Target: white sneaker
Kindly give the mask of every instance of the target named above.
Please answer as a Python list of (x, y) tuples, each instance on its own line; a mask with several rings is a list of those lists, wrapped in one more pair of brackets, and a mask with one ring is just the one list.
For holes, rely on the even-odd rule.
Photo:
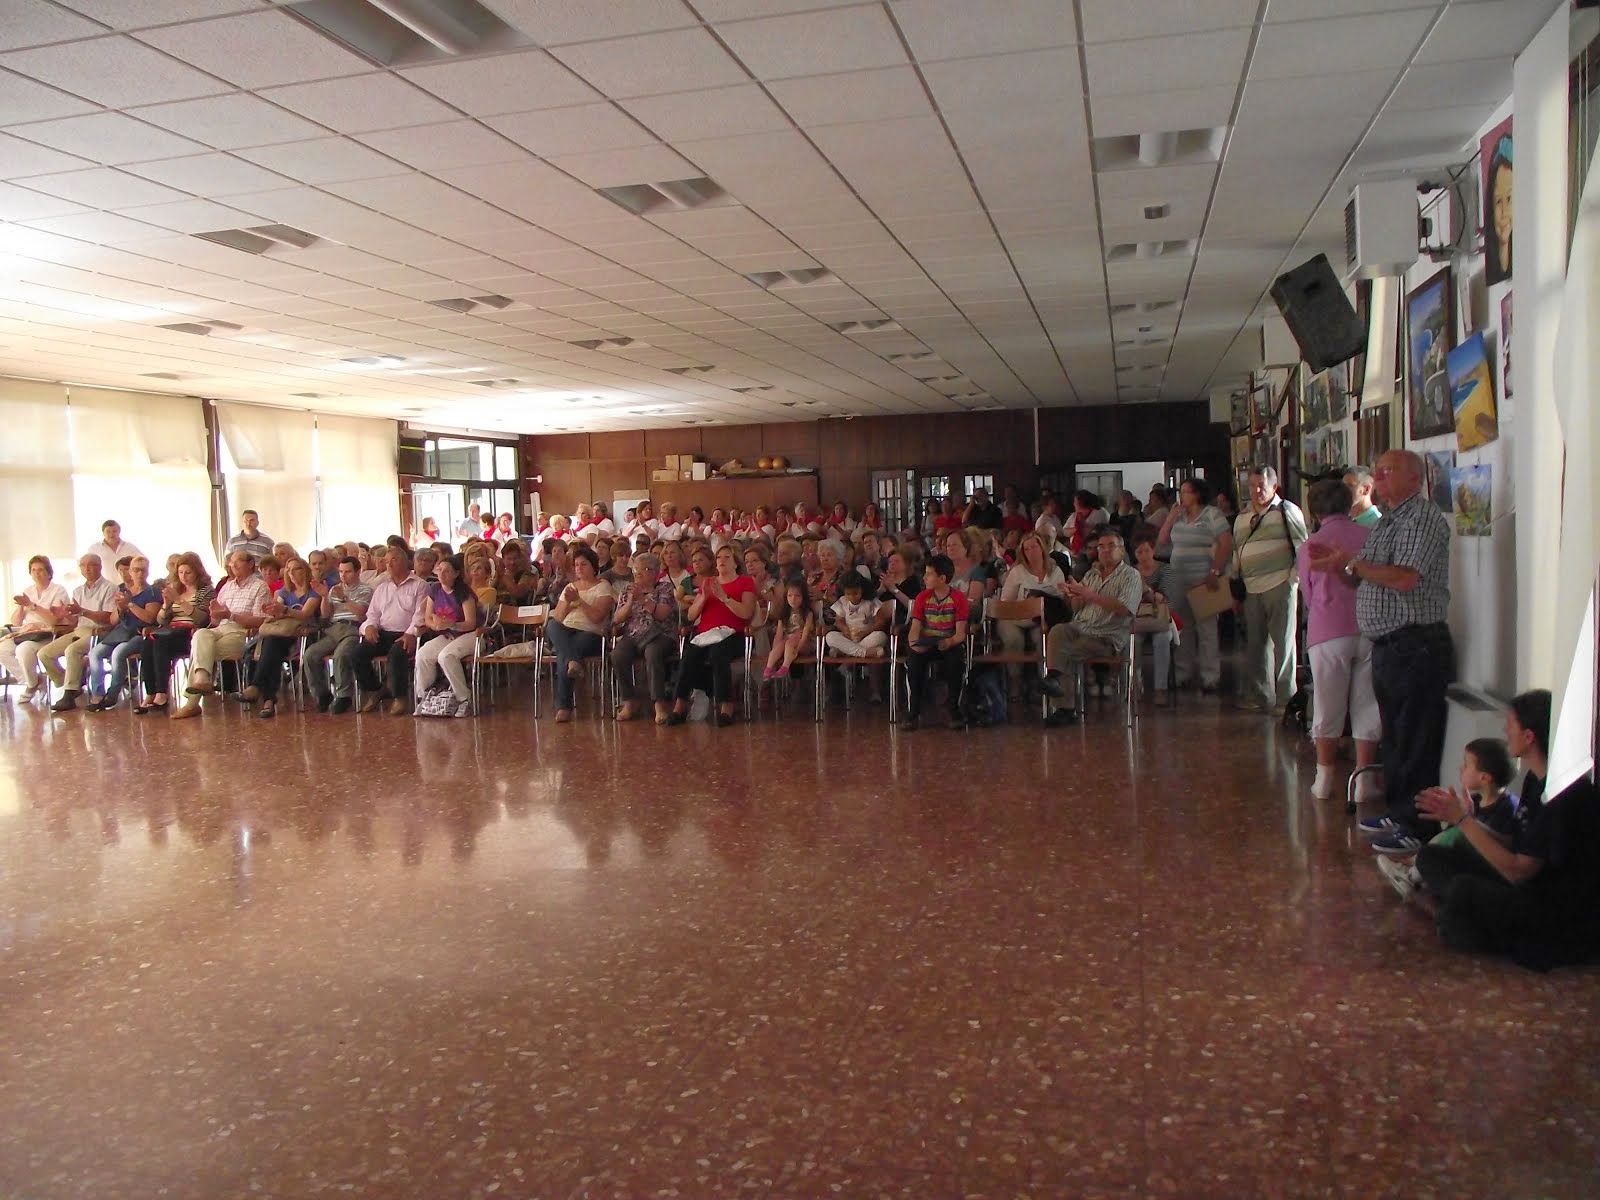
[(1413, 880), (1414, 867), (1408, 863), (1402, 863), (1393, 858), (1379, 855), (1377, 862), (1379, 872), (1391, 885), (1404, 901), (1409, 901), (1416, 889), (1416, 884)]
[(473, 708), (471, 699), (463, 699), (458, 702), (455, 710), (452, 715), (456, 718), (465, 718), (473, 715)]

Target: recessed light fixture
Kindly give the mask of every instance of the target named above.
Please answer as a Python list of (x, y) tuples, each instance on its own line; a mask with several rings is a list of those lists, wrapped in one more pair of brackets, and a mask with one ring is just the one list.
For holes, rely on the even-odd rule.
[(1192, 240), (1150, 240), (1138, 242), (1117, 244), (1108, 248), (1106, 255), (1107, 262), (1119, 262), (1134, 259), (1149, 261), (1193, 256), (1197, 243)]
[(215, 332), (227, 333), (241, 331), (243, 327), (234, 323), (217, 320), (207, 320), (196, 322), (181, 322), (162, 325), (158, 328), (199, 336), (209, 336)]
[(282, 9), (363, 56), (383, 66), (400, 66), (459, 56), (531, 46), (532, 41), (475, 0), (300, 0), (283, 5)]
[(872, 333), (897, 332), (902, 329), (899, 323), (887, 318), (861, 321), (846, 321), (829, 324), (829, 328), (838, 333), (854, 336), (859, 336)]
[(635, 215), (646, 216), (668, 211), (680, 211), (732, 203), (732, 198), (715, 182), (705, 176), (684, 179), (597, 188), (600, 194)]
[(1228, 131), (1227, 126), (1169, 131), (1148, 131), (1134, 135), (1122, 135), (1094, 138), (1091, 143), (1094, 166), (1097, 171), (1146, 168), (1185, 163), (1219, 162)]
[(1121, 303), (1112, 305), (1109, 311), (1113, 317), (1131, 314), (1145, 315), (1176, 307), (1176, 301), (1170, 300), (1158, 300)]
[(178, 381), (198, 378), (198, 376), (171, 372), (151, 372), (149, 373), (141, 373), (141, 377), (165, 380), (170, 381)]
[(766, 290), (780, 290), (817, 284), (835, 282), (835, 277), (825, 268), (813, 267), (745, 273), (744, 277), (749, 281)]
[[(312, 392), (311, 391), (290, 394), (296, 398), (302, 398), (312, 400), (318, 400), (341, 397), (346, 394), (340, 393), (334, 393)], [(420, 408), (415, 410), (403, 410), (421, 412)]]
[(648, 344), (635, 339), (624, 337), (594, 339), (573, 341), (568, 344), (587, 350), (613, 352), (624, 349), (643, 349), (648, 348)]
[(517, 388), (522, 386), (523, 381), (513, 378), (503, 378), (501, 379), (476, 379), (464, 381), (474, 386), (479, 386), (487, 389), (500, 390)]
[(270, 255), (310, 248), (322, 240), (316, 235), (281, 223), (253, 227), (202, 232), (191, 235), (203, 240), (255, 255)]

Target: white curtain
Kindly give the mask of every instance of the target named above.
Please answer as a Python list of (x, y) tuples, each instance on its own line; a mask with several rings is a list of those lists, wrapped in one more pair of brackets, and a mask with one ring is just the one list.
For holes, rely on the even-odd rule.
[(28, 584), (27, 559), (38, 553), (50, 557), (58, 582), (69, 583), (76, 578), (76, 554), (83, 547), (74, 546), (71, 462), (66, 389), (62, 385), (0, 378), (0, 497), (0, 596), (4, 600), (5, 619), (10, 617), (10, 598)]
[(242, 513), (248, 509), (258, 512), (262, 532), (276, 540), (291, 543), (302, 556), (315, 544), (316, 524), (314, 417), (308, 412), (220, 402), (217, 409), (229, 503), (229, 534), (240, 530)]
[(393, 421), (339, 416), (317, 415), (318, 477), (317, 543), (324, 546), (349, 540), (380, 544), (387, 535), (400, 532), (397, 465), (396, 461), (397, 427)]
[(117, 519), (125, 539), (135, 544), (151, 559), (151, 577), (162, 574), (167, 555), (192, 550), (216, 573), (210, 526), (211, 489), (206, 464), (206, 433), (202, 401), (197, 399), (72, 386), (69, 393), (73, 454), (72, 482), (76, 543), (80, 548), (100, 540), (103, 520)]

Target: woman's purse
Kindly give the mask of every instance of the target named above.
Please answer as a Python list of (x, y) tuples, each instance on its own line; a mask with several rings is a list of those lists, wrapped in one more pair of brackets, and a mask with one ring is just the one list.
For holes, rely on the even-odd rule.
[(259, 628), (258, 632), (260, 636), (297, 638), (307, 631), (306, 623), (298, 618), (286, 616), (267, 619)]

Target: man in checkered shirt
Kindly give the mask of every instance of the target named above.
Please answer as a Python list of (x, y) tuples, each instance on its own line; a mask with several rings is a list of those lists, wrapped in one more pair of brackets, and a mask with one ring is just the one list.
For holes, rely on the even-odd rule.
[(1375, 486), (1384, 514), (1359, 554), (1353, 559), (1333, 545), (1315, 545), (1308, 551), (1314, 568), (1339, 572), (1357, 588), (1357, 619), (1361, 634), (1372, 642), (1374, 685), (1383, 724), (1381, 743), (1388, 811), (1360, 822), (1361, 832), (1377, 837), (1372, 848), (1387, 855), (1412, 855), (1438, 829), (1415, 808), (1417, 794), (1438, 784), (1446, 720), (1446, 688), (1455, 678), (1455, 652), (1448, 627), (1450, 527), (1424, 490), (1425, 464), (1414, 452), (1396, 450), (1384, 454), (1374, 469)]

